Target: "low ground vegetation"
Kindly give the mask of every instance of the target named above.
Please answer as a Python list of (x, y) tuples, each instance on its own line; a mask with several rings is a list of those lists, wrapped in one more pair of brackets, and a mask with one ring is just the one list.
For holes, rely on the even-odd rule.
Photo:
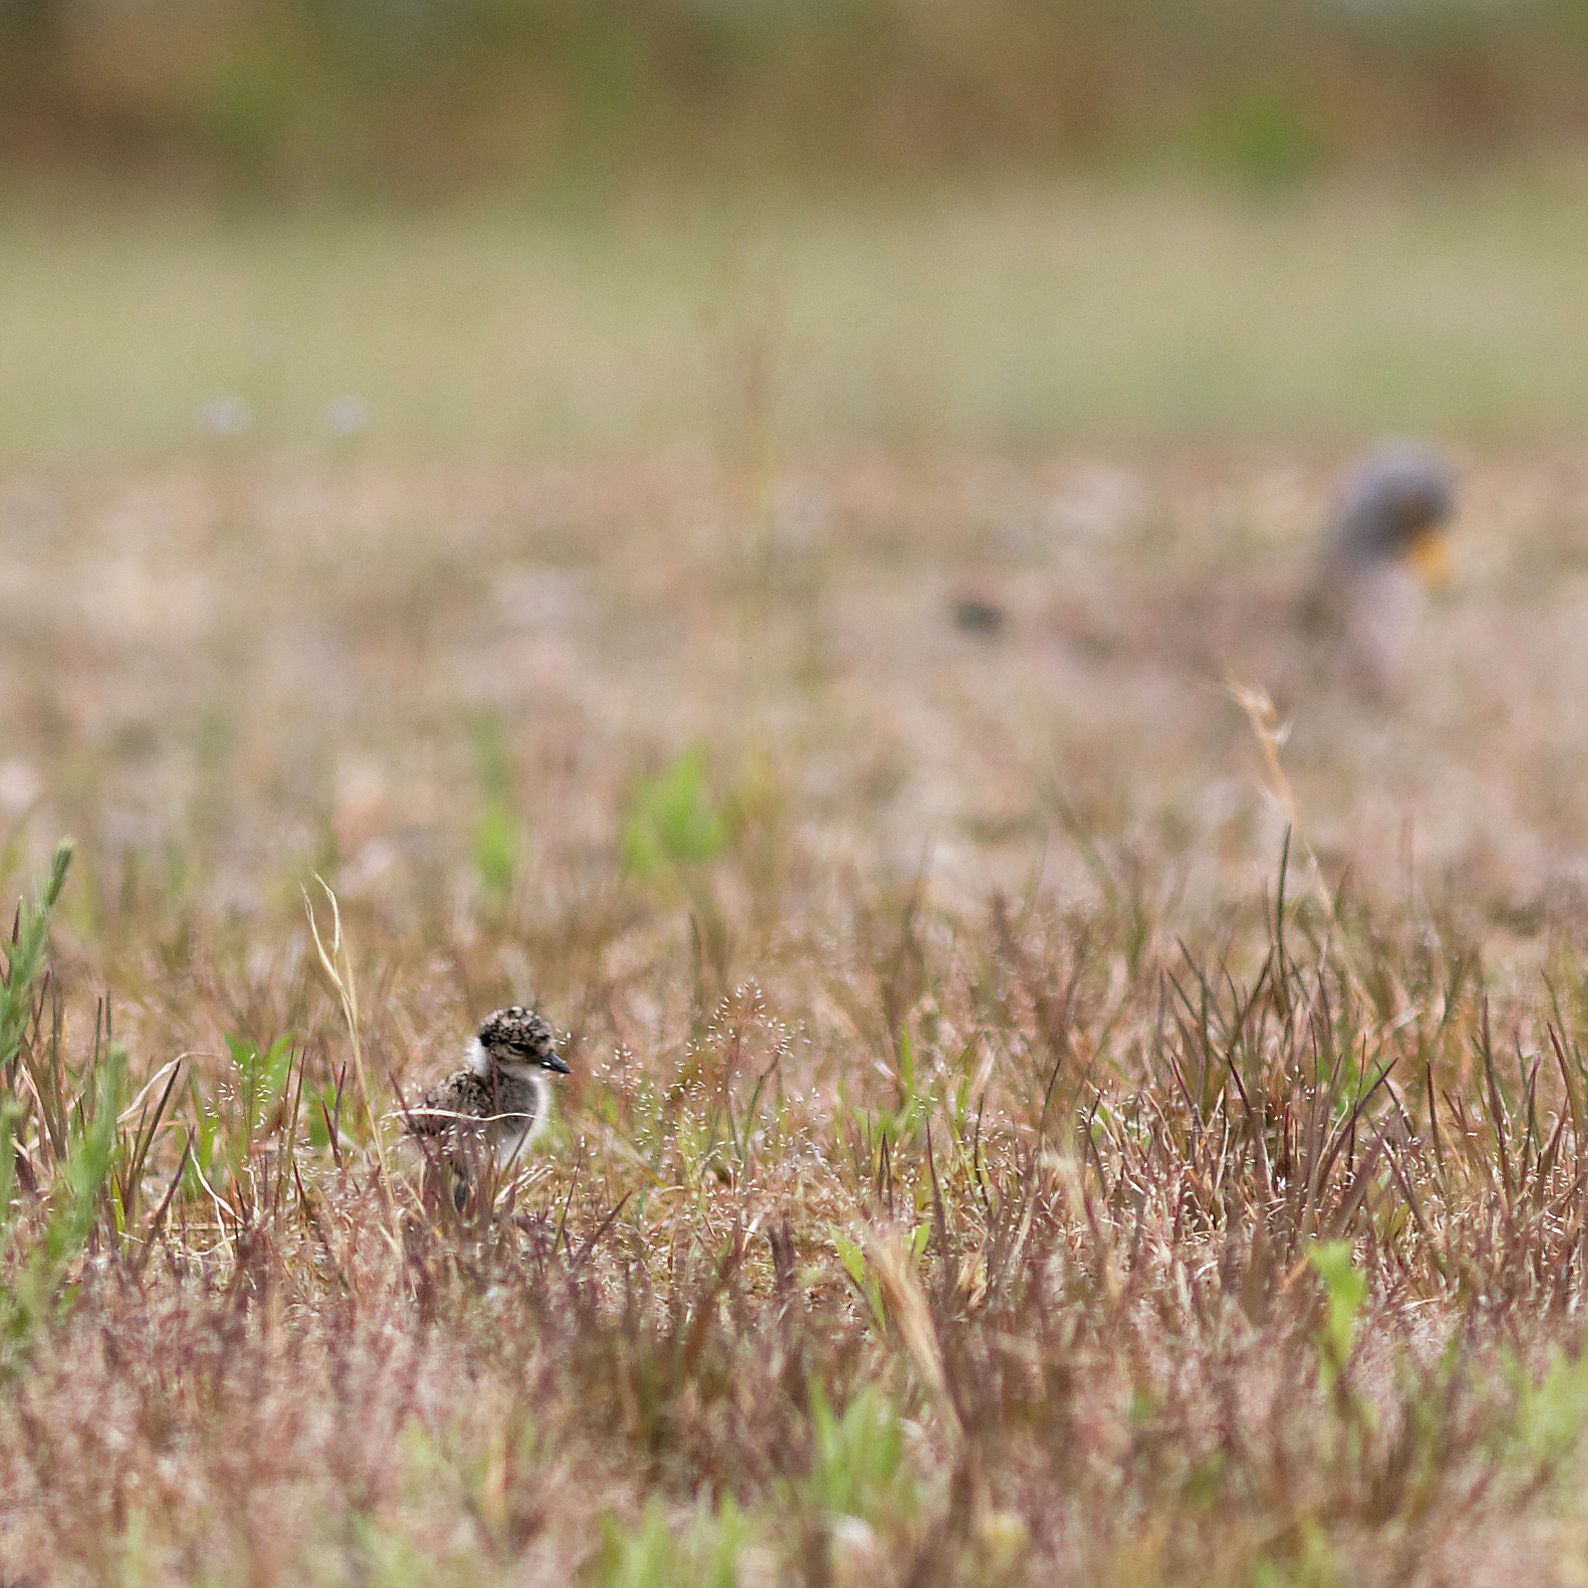
[[(892, 464), (878, 454), (769, 469), (666, 453), (627, 463), (433, 470), (242, 451), (190, 465), (29, 474), (5, 496), (5, 877), (19, 908), (0, 1005), (0, 1574), (9, 1584), (311, 1582), (1422, 1584), (1581, 1580), (1587, 990), (1581, 844), (1581, 473), (1549, 455), (1468, 458), (1461, 578), (1429, 617), (1405, 699), (1370, 703), (1323, 691), (1272, 739), (1159, 633), (1150, 649), (1107, 639), (1208, 572), (1235, 586), (1258, 564), (1305, 556), (1337, 459), (1291, 451)], [(567, 1035), (557, 1121), (520, 1176), (429, 1211), (385, 1160), (407, 1095), (453, 1059), (480, 1013), (531, 1000)], [(998, 598), (1009, 620), (992, 638), (949, 621), (962, 588)]]

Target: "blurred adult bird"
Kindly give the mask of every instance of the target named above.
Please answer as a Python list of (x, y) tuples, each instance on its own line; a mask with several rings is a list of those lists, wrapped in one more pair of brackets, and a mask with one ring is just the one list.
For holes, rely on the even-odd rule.
[[(1447, 461), (1418, 443), (1395, 442), (1369, 452), (1348, 469), (1339, 486), (1319, 548), (1303, 566), (1257, 567), (1135, 585), (1125, 582), (1088, 594), (1070, 587), (1049, 597), (1048, 610), (1059, 637), (1072, 651), (1107, 666), (1147, 665), (1210, 681), (1259, 688), (1286, 704), (1322, 687), (1343, 687), (1360, 695), (1392, 699), (1406, 686), (1426, 592), (1448, 577), (1448, 529), (1454, 511), (1455, 479)], [(1009, 628), (1009, 613), (981, 592), (955, 600), (954, 621), (962, 630), (992, 639)]]
[(1265, 692), (1286, 712), (1303, 700), (1337, 692), (1390, 703), (1403, 696), (1412, 676), (1418, 630), (1428, 592), (1449, 577), (1448, 531), (1454, 508), (1455, 481), (1449, 464), (1432, 449), (1410, 442), (1392, 442), (1361, 456), (1342, 476), (1318, 551), (1304, 567), (1261, 568), (1206, 581), (1173, 597), (1181, 615), (1178, 625), (1165, 617), (1161, 633), (1182, 639), (1179, 664), (1199, 676)]

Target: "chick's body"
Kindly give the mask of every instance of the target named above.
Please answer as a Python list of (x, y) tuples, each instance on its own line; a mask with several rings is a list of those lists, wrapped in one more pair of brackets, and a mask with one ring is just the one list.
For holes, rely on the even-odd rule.
[(492, 1152), (499, 1168), (510, 1166), (545, 1126), (551, 1105), (549, 1074), (568, 1074), (568, 1067), (558, 1054), (550, 1026), (539, 1016), (517, 1005), (490, 1014), (467, 1049), (464, 1066), (433, 1086), (405, 1112), (407, 1139), (430, 1168), (442, 1167), (450, 1172), (455, 1200), (461, 1205), (473, 1180), (482, 1151)]
[(427, 1090), (411, 1112), (410, 1133), (456, 1148), (467, 1138), (478, 1138), (490, 1146), (501, 1164), (513, 1158), (544, 1126), (548, 1112), (549, 1088), (543, 1078), (507, 1074), (498, 1067), (483, 1075), (465, 1067)]

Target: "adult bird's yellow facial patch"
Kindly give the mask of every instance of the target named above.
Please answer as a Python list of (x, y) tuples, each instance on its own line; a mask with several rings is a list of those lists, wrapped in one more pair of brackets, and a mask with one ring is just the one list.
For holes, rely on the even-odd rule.
[(1442, 587), (1450, 581), (1452, 569), (1448, 536), (1438, 524), (1428, 524), (1419, 530), (1409, 542), (1405, 557), (1406, 563), (1417, 577), (1429, 588)]

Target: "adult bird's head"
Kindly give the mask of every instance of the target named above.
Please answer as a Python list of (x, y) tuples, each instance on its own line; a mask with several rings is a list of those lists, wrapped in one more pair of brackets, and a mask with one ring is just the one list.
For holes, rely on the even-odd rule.
[(1346, 477), (1336, 511), (1330, 549), (1331, 558), (1349, 574), (1380, 572), (1399, 567), (1410, 570), (1427, 587), (1445, 583), (1450, 571), (1448, 528), (1454, 511), (1455, 477), (1447, 460), (1424, 446), (1404, 442), (1385, 445), (1361, 460)]

